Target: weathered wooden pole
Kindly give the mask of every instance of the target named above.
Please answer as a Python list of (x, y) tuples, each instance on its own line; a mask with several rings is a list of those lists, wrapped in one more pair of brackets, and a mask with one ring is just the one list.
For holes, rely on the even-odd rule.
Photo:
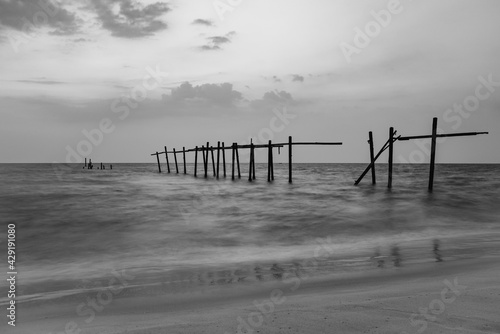
[(271, 180), (274, 181), (274, 171), (273, 154), (273, 150), (272, 146), (270, 152), (271, 168)]
[(240, 163), (239, 158), (238, 145), (236, 142), (235, 144), (236, 158), (237, 164), (238, 178), (241, 179)]
[(216, 169), (214, 156), (213, 147), (210, 147), (211, 158), (212, 160), (213, 170), (214, 178), (216, 175)]
[(168, 157), (167, 148), (168, 147), (164, 146), (165, 151), (165, 155), (166, 159), (167, 169), (168, 173), (170, 173), (170, 169)]
[(269, 140), (268, 143), (269, 147), (268, 145), (268, 182), (271, 182), (271, 173), (272, 157), (272, 151), (271, 140)]
[(371, 172), (372, 170), (372, 184), (375, 185), (376, 183), (375, 163), (374, 151), (374, 148), (373, 135), (371, 130), (369, 133), (369, 138), (370, 154), (370, 158), (372, 165)]
[(84, 168), (87, 167), (87, 158), (85, 158), (85, 161)]
[(431, 146), (430, 167), (429, 180), (428, 189), (431, 193), (433, 189), (435, 162), (436, 144), (436, 140), (437, 128), (438, 118), (434, 117), (433, 119), (432, 132)]
[(208, 172), (209, 156), (209, 151), (210, 145), (209, 147), (209, 142), (207, 142), (206, 149), (206, 159), (205, 161), (206, 165), (205, 174), (205, 178), (209, 177), (208, 176)]
[(223, 141), (222, 143), (222, 151), (223, 167), (223, 175), (225, 179), (226, 176), (226, 167), (225, 150), (225, 146)]
[(254, 147), (252, 142), (251, 141), (250, 148), (250, 153), (249, 170), (249, 181), (252, 181), (253, 177), (252, 175), (253, 171), (253, 167), (254, 153)]
[(161, 168), (160, 164), (159, 155), (157, 151), (156, 154), (158, 166), (159, 173), (161, 173)]
[(218, 141), (217, 146), (217, 163), (216, 178), (219, 179), (219, 172), (220, 156), (220, 141)]
[(186, 159), (186, 151), (184, 146), (183, 148), (183, 160), (184, 170), (184, 174), (187, 174)]
[(196, 146), (195, 149), (195, 157), (194, 172), (194, 177), (197, 177), (197, 167), (198, 151), (198, 146)]
[(177, 159), (176, 152), (175, 148), (173, 148), (174, 159), (175, 161), (176, 173), (178, 174), (179, 172)]
[(289, 183), (292, 183), (292, 136), (289, 136), (288, 144), (289, 162)]
[(390, 127), (389, 132), (389, 149), (388, 168), (388, 188), (392, 188), (392, 182), (393, 164), (393, 146), (394, 140), (393, 142), (394, 131), (393, 127)]
[(235, 178), (235, 145), (233, 142), (232, 147), (232, 180), (236, 179)]
[(205, 148), (202, 144), (202, 154), (203, 158), (204, 174), (205, 179), (207, 176), (207, 156), (205, 154)]

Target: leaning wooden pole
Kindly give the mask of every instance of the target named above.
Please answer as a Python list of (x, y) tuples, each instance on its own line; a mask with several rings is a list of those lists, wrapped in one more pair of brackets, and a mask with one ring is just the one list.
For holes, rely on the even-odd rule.
[(178, 174), (179, 172), (177, 159), (176, 152), (175, 148), (173, 148), (174, 159), (175, 161), (176, 173)]
[(161, 169), (159, 157), (159, 153), (157, 151), (156, 154), (158, 166), (159, 173), (161, 173)]
[(205, 179), (207, 176), (207, 158), (205, 154), (205, 148), (202, 144), (202, 154), (203, 158), (204, 174)]
[(394, 131), (393, 127), (390, 127), (389, 132), (389, 149), (388, 168), (388, 188), (392, 188), (392, 182), (393, 164), (393, 148), (394, 140), (393, 142)]
[(288, 157), (289, 163), (289, 183), (292, 183), (292, 136), (289, 136), (288, 145), (289, 146), (288, 149), (289, 153)]
[(431, 193), (433, 189), (434, 175), (435, 163), (436, 143), (437, 128), (438, 118), (434, 117), (436, 118), (433, 118), (432, 133), (431, 146), (430, 167), (429, 180), (428, 189)]
[(219, 173), (220, 157), (220, 141), (218, 141), (217, 146), (217, 161), (216, 166), (217, 164), (216, 173), (216, 178), (219, 179)]
[(375, 185), (376, 183), (375, 163), (374, 151), (374, 148), (373, 135), (371, 130), (369, 133), (369, 138), (370, 154), (370, 158), (372, 166), (371, 170), (372, 172), (372, 184)]
[(236, 159), (237, 163), (238, 179), (241, 179), (241, 174), (240, 165), (239, 156), (238, 147), (237, 143), (235, 143)]
[(167, 169), (168, 173), (170, 173), (170, 169), (168, 157), (167, 148), (168, 147), (164, 146), (166, 159)]
[(197, 177), (197, 168), (198, 152), (198, 146), (196, 146), (195, 149), (195, 156), (194, 171), (194, 177)]
[(223, 167), (223, 176), (225, 179), (226, 175), (226, 165), (225, 150), (225, 146), (223, 141), (222, 143), (222, 151)]
[(210, 147), (211, 158), (212, 160), (213, 172), (215, 178), (216, 175), (216, 169), (214, 156), (213, 147)]

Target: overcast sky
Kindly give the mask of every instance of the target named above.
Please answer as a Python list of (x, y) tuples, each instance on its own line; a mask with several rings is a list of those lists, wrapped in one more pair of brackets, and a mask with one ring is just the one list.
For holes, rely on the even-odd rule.
[[(142, 1), (120, 0), (100, 1), (0, 0), (0, 162), (72, 162), (88, 156), (96, 162), (153, 162), (149, 154), (165, 146), (179, 148), (220, 141), (246, 143), (251, 136), (255, 142), (286, 141), (289, 134), (299, 141), (343, 141), (343, 147), (297, 148), (294, 155), (298, 161), (327, 162), (364, 162), (368, 160), (367, 132), (373, 130), (377, 149), (387, 140), (388, 128), (393, 125), (400, 135), (429, 134), (433, 117), (439, 117), (440, 132), (489, 131), (491, 135), (448, 139), (437, 146), (437, 162), (500, 162), (500, 19), (500, 1), (496, 0), (404, 0), (398, 1), (356, 0), (205, 0)], [(395, 162), (428, 160), (426, 141), (423, 146), (413, 142), (396, 143)], [(287, 159), (283, 153), (277, 160)]]

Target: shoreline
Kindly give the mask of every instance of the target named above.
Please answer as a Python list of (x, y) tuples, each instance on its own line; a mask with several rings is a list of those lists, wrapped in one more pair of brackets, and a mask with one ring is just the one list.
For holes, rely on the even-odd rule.
[[(99, 311), (96, 311), (91, 322), (89, 308), (80, 308), (82, 314), (78, 315), (75, 309), (85, 298), (22, 303), (19, 307), (18, 331), (23, 329), (23, 333), (63, 333), (67, 324), (76, 333), (84, 334), (151, 333), (238, 333), (238, 328), (249, 333), (316, 333), (331, 332), (354, 333), (364, 332), (381, 333), (416, 333), (425, 326), (428, 332), (457, 333), (461, 328), (479, 333), (500, 332), (500, 268), (499, 255), (472, 259), (420, 264), (407, 267), (392, 268), (352, 274), (322, 276), (307, 278), (292, 277), (277, 281), (235, 286), (211, 286), (201, 292), (189, 294), (155, 294), (153, 290), (147, 293), (125, 289)], [(452, 291), (451, 285), (455, 285), (457, 293), (454, 298), (451, 292), (441, 293), (446, 288)], [(418, 311), (426, 308), (440, 314), (424, 313)], [(7, 328), (7, 333), (16, 332)]]

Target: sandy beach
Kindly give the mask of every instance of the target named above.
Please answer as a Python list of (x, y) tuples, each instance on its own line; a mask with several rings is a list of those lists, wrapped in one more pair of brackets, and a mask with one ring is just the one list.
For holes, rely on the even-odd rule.
[(88, 311), (84, 316), (76, 314), (75, 308), (84, 298), (80, 295), (44, 301), (22, 303), (18, 309), (18, 318), (15, 330), (9, 326), (2, 329), (2, 333), (79, 333), (83, 334), (104, 333), (132, 333), (136, 334), (159, 333), (378, 333), (500, 333), (500, 263), (497, 256), (447, 262), (429, 263), (397, 268), (378, 269), (362, 273), (315, 277), (290, 277), (270, 282), (210, 287), (193, 293), (165, 294), (156, 293), (154, 288), (132, 289), (127, 292), (122, 291), (105, 306), (100, 306), (92, 317)]

